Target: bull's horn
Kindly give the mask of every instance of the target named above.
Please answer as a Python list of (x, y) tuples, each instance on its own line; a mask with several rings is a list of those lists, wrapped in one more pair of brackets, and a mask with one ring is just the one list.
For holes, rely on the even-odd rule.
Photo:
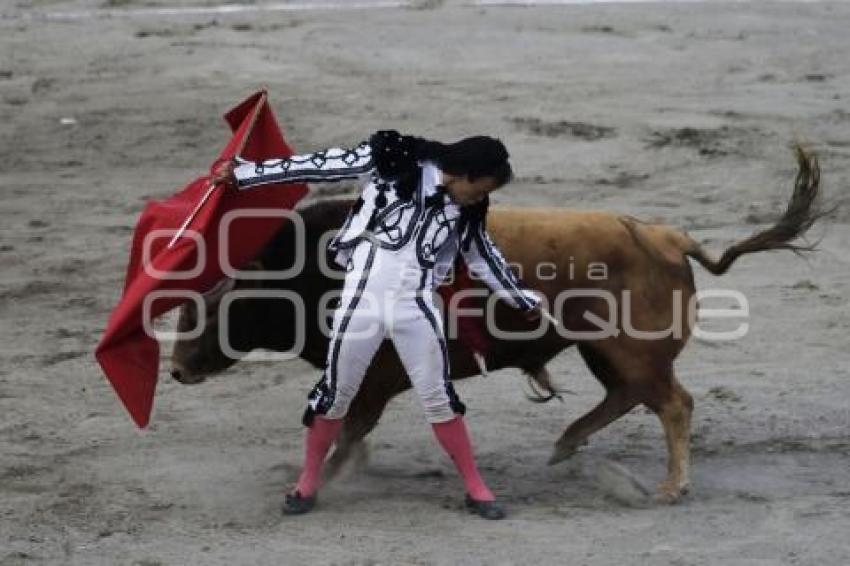
[(476, 362), (479, 367), (482, 376), (487, 377), (489, 374), (486, 366), (486, 362), (484, 357), (481, 353), (477, 352), (473, 352), (473, 356)]
[(234, 289), (236, 282), (233, 278), (225, 277), (219, 281), (212, 287), (202, 295), (205, 301), (210, 302), (217, 302), (226, 294)]

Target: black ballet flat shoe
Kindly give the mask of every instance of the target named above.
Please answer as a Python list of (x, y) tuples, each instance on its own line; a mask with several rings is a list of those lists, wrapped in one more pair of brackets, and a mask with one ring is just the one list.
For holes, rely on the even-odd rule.
[(465, 500), (465, 505), (470, 512), (478, 515), (483, 518), (490, 520), (499, 520), (505, 518), (506, 514), (504, 509), (500, 503), (496, 501), (481, 501), (473, 499), (468, 493)]
[(282, 506), (282, 513), (285, 515), (296, 515), (305, 514), (311, 511), (315, 505), (317, 497), (313, 496), (306, 497), (301, 495), (299, 491), (294, 491), (294, 492), (286, 494)]

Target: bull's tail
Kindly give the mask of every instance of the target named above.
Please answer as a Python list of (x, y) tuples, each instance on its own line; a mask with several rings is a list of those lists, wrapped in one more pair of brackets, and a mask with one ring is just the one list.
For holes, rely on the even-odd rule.
[(793, 192), (787, 207), (780, 219), (772, 226), (732, 245), (724, 251), (718, 261), (713, 258), (695, 241), (685, 250), (685, 255), (693, 258), (714, 275), (723, 275), (736, 259), (742, 255), (761, 251), (785, 249), (798, 253), (815, 250), (815, 245), (794, 245), (792, 241), (803, 235), (818, 219), (828, 213), (820, 209), (817, 202), (820, 188), (820, 174), (817, 156), (807, 153), (799, 144), (794, 147), (799, 168)]

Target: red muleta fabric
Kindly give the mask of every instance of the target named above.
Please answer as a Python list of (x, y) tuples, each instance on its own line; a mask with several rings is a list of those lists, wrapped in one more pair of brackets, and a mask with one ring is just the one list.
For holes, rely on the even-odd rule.
[[(305, 184), (268, 185), (243, 192), (217, 187), (189, 224), (188, 231), (169, 248), (168, 244), (175, 232), (194, 211), (209, 188), (209, 174), (196, 179), (175, 195), (163, 201), (150, 201), (139, 218), (133, 238), (123, 295), (111, 315), (105, 332), (95, 352), (96, 358), (135, 423), (142, 428), (149, 424), (159, 367), (159, 344), (143, 330), (143, 306), (146, 296), (155, 291), (207, 291), (224, 276), (219, 260), (219, 225), (224, 214), (236, 209), (263, 209), (271, 212), (293, 208), (308, 190)], [(292, 151), (285, 141), (263, 90), (248, 98), (223, 116), (234, 133), (214, 163), (237, 156), (253, 161), (290, 156)], [(226, 254), (234, 268), (239, 269), (254, 257), (282, 225), (285, 218), (270, 217), (240, 218), (232, 222), (228, 231)], [(152, 319), (184, 303), (187, 297), (162, 297), (151, 302), (150, 315)], [(185, 279), (158, 278), (157, 273), (187, 273), (197, 265), (199, 260), (203, 262), (199, 273)], [(162, 236), (150, 239), (148, 270), (144, 265), (144, 241), (155, 230), (164, 230)], [(200, 236), (204, 243), (201, 250), (192, 232)]]

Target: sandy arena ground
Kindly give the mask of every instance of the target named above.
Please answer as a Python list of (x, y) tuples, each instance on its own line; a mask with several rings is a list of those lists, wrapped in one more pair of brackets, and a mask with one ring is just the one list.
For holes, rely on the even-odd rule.
[(850, 207), (844, 206), (812, 229), (821, 251), (804, 259), (780, 252), (745, 257), (719, 280), (696, 268), (699, 285), (741, 290), (750, 300), (749, 333), (733, 343), (692, 340), (679, 360), (678, 373), (696, 399), (692, 493), (676, 506), (641, 501), (628, 478), (652, 487), (664, 476), (666, 451), (657, 418), (640, 408), (600, 433), (574, 459), (552, 468), (545, 465), (555, 439), (568, 423), (599, 401), (602, 390), (572, 350), (550, 364), (558, 384), (577, 392), (562, 403), (533, 405), (518, 370), (460, 382), (483, 472), (509, 507), (510, 519), (493, 523), (470, 517), (461, 509), (462, 486), (426, 427), (416, 400), (408, 393), (394, 401), (371, 440), (371, 463), (328, 487), (315, 514), (282, 519), (278, 504), (300, 466), (303, 398), (319, 373), (302, 362), (242, 364), (200, 387), (180, 386), (162, 372), (152, 426), (141, 432), (132, 425), (91, 354), (120, 292), (132, 227), (147, 198), (166, 196), (205, 169), (229, 134), (218, 116), (253, 90), (264, 86), (293, 146), (304, 150), (357, 142), (370, 131), (387, 126), (448, 140), (483, 131), (501, 137), (511, 149), (518, 180), (496, 196), (497, 203), (603, 208), (681, 225), (715, 252), (777, 218), (796, 173), (789, 143), (801, 139), (820, 154), (826, 202), (850, 204), (850, 5), (838, 3), (706, 3), (527, 7), (479, 7), (453, 2), (419, 2), (412, 8), (177, 14), (156, 14), (160, 0), (9, 0), (0, 6), (0, 318), (0, 564), (510, 564), (841, 565), (850, 563), (850, 341), (850, 224)]

